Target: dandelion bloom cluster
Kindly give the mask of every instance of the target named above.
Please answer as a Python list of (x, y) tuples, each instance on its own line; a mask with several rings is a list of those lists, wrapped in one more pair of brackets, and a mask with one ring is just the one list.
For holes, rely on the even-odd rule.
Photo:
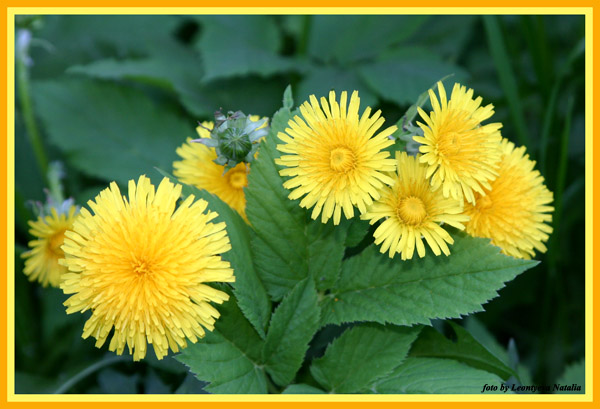
[(354, 91), (348, 104), (346, 92), (342, 92), (339, 104), (333, 91), (329, 95), (329, 101), (323, 96), (318, 102), (314, 95), (310, 96), (310, 100), (301, 105), (300, 109), (303, 119), (296, 115), (290, 122), (284, 132), (278, 132), (278, 138), (284, 143), (276, 146), (278, 150), (284, 154), (275, 162), (285, 167), (280, 174), (291, 178), (284, 183), (284, 187), (291, 190), (289, 196), (291, 200), (302, 198), (300, 206), (308, 209), (313, 208), (311, 216), (314, 220), (321, 214), (321, 220), (324, 224), (333, 216), (334, 224), (339, 224), (342, 211), (347, 219), (354, 217), (354, 206), (358, 207), (360, 213), (364, 213), (367, 206), (380, 197), (379, 190), (386, 184), (391, 184), (392, 180), (385, 172), (394, 171), (394, 160), (389, 157), (389, 153), (382, 150), (394, 143), (388, 137), (397, 129), (394, 125), (374, 135), (384, 122), (380, 110), (371, 116), (371, 108), (367, 107), (363, 114), (359, 117), (359, 99), (358, 92)]
[(380, 199), (368, 208), (368, 212), (360, 217), (369, 220), (371, 224), (383, 219), (383, 221), (374, 232), (375, 245), (381, 244), (380, 250), (383, 254), (388, 250), (390, 259), (398, 252), (403, 260), (413, 258), (415, 247), (420, 258), (425, 256), (423, 237), (435, 255), (450, 254), (447, 244), (451, 244), (455, 241), (439, 223), (444, 223), (462, 230), (468, 217), (462, 214), (463, 208), (460, 202), (452, 198), (445, 198), (440, 190), (434, 191), (426, 177), (427, 167), (419, 162), (419, 157), (410, 157), (403, 152), (397, 156), (397, 174), (394, 179), (393, 185), (382, 190)]
[(147, 177), (141, 176), (136, 184), (133, 180), (128, 183), (128, 198), (122, 196), (115, 182), (88, 203), (93, 213), (83, 208), (71, 231), (67, 231), (64, 246), (65, 259), (61, 261), (70, 271), (62, 275), (61, 287), (66, 294), (73, 294), (65, 303), (68, 313), (93, 311), (83, 330), (83, 339), (92, 336), (97, 339), (96, 346), (101, 347), (114, 327), (109, 349), (121, 355), (126, 345), (136, 361), (145, 357), (148, 343), (153, 345), (156, 356), (160, 359), (168, 353), (169, 346), (175, 352), (187, 345), (186, 338), (193, 342), (205, 335), (204, 328), (212, 330), (219, 313), (209, 302), (221, 303), (228, 299), (228, 295), (205, 284), (211, 282), (231, 282), (235, 280), (229, 263), (222, 260), (220, 254), (231, 249), (224, 223), (211, 223), (217, 214), (206, 210), (207, 202), (190, 196), (176, 209), (176, 203), (181, 193), (181, 185), (174, 185), (165, 178), (156, 190)]
[(50, 285), (54, 287), (58, 287), (60, 283), (60, 275), (67, 271), (65, 267), (59, 264), (59, 259), (64, 258), (64, 253), (61, 247), (63, 245), (66, 231), (71, 228), (76, 217), (77, 207), (71, 204), (62, 210), (51, 207), (49, 215), (40, 215), (36, 221), (29, 221), (30, 232), (36, 239), (27, 243), (31, 249), (23, 254), (25, 261), (24, 272), (30, 281), (36, 280), (44, 287)]
[(544, 243), (553, 229), (548, 224), (552, 219), (551, 213), (554, 209), (549, 205), (553, 200), (553, 195), (544, 184), (544, 180), (539, 171), (534, 170), (535, 162), (529, 159), (524, 147), (515, 148), (514, 144), (503, 138), (501, 145), (502, 157), (497, 178), (491, 182), (490, 189), (485, 189), (485, 195), (475, 194), (476, 205), (467, 204), (465, 208), (465, 213), (470, 216), (470, 220), (466, 225), (466, 231), (473, 236), (491, 238), (493, 244), (499, 246), (505, 254), (515, 257), (529, 259), (535, 255), (534, 249), (543, 252), (547, 251)]
[(471, 203), (475, 202), (474, 192), (484, 194), (484, 188), (490, 190), (489, 182), (495, 179), (501, 154), (499, 146), (501, 140), (500, 123), (480, 124), (490, 118), (494, 112), (491, 104), (481, 108), (482, 97), (473, 98), (473, 90), (455, 83), (449, 102), (442, 82), (438, 82), (439, 102), (432, 90), (428, 90), (433, 110), (428, 116), (420, 107), (419, 112), (425, 123), (418, 123), (424, 133), (424, 137), (414, 135), (413, 140), (422, 144), (419, 149), (422, 154), (420, 161), (428, 165), (426, 177), (431, 179), (432, 186), (436, 189), (441, 188), (445, 197), (452, 197), (459, 200), (465, 199)]
[[(187, 138), (186, 143), (176, 149), (176, 153), (183, 159), (173, 163), (174, 175), (182, 182), (207, 191), (217, 196), (235, 210), (246, 220), (245, 208), (246, 202), (243, 188), (248, 186), (248, 179), (249, 165), (245, 163), (240, 163), (226, 172), (225, 167), (214, 162), (217, 157), (215, 148), (205, 146), (204, 144), (191, 142), (193, 138)], [(196, 130), (200, 138), (210, 138), (210, 130), (214, 126), (213, 122), (203, 122)], [(255, 122), (260, 118), (254, 115), (249, 118)], [(265, 123), (261, 128), (267, 125)]]

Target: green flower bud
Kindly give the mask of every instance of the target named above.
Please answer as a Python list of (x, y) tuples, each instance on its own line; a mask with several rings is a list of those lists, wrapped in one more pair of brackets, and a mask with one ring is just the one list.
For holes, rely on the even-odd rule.
[(229, 112), (226, 117), (221, 111), (215, 111), (215, 125), (211, 132), (211, 138), (202, 138), (191, 141), (201, 143), (207, 146), (215, 148), (218, 157), (214, 161), (215, 163), (225, 166), (227, 170), (234, 167), (241, 162), (249, 163), (253, 161), (258, 145), (259, 140), (266, 135), (268, 131), (266, 127), (261, 128), (268, 119), (262, 119), (258, 121), (253, 121), (241, 111)]

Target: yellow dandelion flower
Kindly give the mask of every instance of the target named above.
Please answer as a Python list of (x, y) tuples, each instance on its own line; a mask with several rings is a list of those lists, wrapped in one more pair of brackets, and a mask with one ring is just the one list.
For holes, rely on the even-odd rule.
[[(208, 147), (201, 143), (191, 142), (193, 138), (187, 138), (186, 142), (175, 151), (183, 159), (173, 163), (174, 175), (182, 182), (207, 191), (217, 196), (235, 210), (247, 221), (245, 210), (246, 201), (243, 188), (248, 187), (248, 179), (249, 165), (245, 163), (240, 163), (225, 173), (225, 167), (214, 162), (217, 157), (215, 148)], [(210, 138), (210, 130), (214, 126), (213, 122), (203, 122), (196, 130), (200, 138)], [(259, 121), (259, 116), (253, 115), (249, 118), (255, 122)], [(260, 129), (268, 125), (265, 123)]]
[(320, 98), (320, 105), (314, 95), (299, 108), (304, 120), (297, 116), (289, 121), (284, 133), (279, 131), (278, 138), (285, 143), (276, 146), (283, 154), (275, 163), (287, 167), (279, 171), (282, 176), (292, 176), (284, 184), (285, 188), (292, 190), (288, 197), (293, 200), (306, 196), (300, 201), (300, 206), (308, 209), (314, 206), (311, 217), (315, 220), (321, 213), (321, 220), (324, 224), (333, 216), (334, 224), (339, 224), (342, 211), (347, 219), (354, 217), (354, 206), (357, 206), (361, 214), (366, 211), (366, 207), (380, 196), (378, 190), (386, 184), (392, 184), (392, 179), (383, 172), (394, 171), (394, 160), (389, 158), (389, 152), (381, 150), (393, 144), (392, 140), (388, 138), (398, 127), (392, 126), (374, 135), (384, 122), (379, 110), (371, 117), (371, 108), (367, 107), (360, 118), (358, 113), (360, 100), (358, 92), (354, 90), (347, 107), (347, 92), (342, 92), (339, 105), (335, 98), (335, 94), (332, 90), (329, 95), (329, 104), (325, 97)]
[(466, 230), (471, 236), (490, 238), (492, 243), (501, 248), (503, 253), (514, 257), (528, 259), (535, 255), (535, 249), (541, 252), (546, 252), (545, 242), (552, 231), (552, 227), (547, 224), (553, 219), (550, 213), (555, 209), (550, 204), (553, 200), (553, 195), (544, 184), (544, 179), (538, 171), (534, 170), (535, 162), (529, 159), (529, 155), (525, 153), (525, 147), (515, 148), (514, 144), (503, 138), (501, 143), (502, 157), (497, 177), (491, 184), (490, 189), (486, 189), (485, 196), (476, 194), (476, 205), (465, 205), (465, 214), (470, 215), (470, 221), (466, 225)]
[(415, 157), (408, 156), (405, 151), (396, 157), (397, 163), (397, 171), (393, 185), (383, 189), (379, 200), (369, 207), (367, 212), (361, 218), (369, 221), (373, 224), (380, 220), (385, 219), (374, 233), (375, 245), (381, 244), (380, 253), (388, 251), (391, 259), (396, 253), (400, 253), (402, 260), (412, 259), (415, 247), (420, 258), (425, 256), (424, 238), (435, 255), (450, 254), (447, 244), (453, 244), (454, 240), (439, 223), (444, 223), (462, 230), (468, 217), (462, 214), (463, 208), (460, 202), (451, 198), (445, 198), (439, 190), (434, 190), (425, 176), (427, 169), (426, 165), (419, 163), (419, 156)]
[(219, 313), (209, 302), (221, 303), (228, 299), (228, 295), (205, 284), (209, 282), (231, 282), (235, 280), (229, 263), (222, 260), (220, 254), (231, 249), (224, 223), (210, 223), (218, 214), (206, 210), (208, 202), (189, 196), (175, 211), (176, 203), (181, 193), (181, 185), (174, 185), (164, 178), (156, 191), (148, 178), (141, 176), (137, 182), (129, 181), (129, 197), (122, 196), (115, 182), (88, 203), (93, 213), (83, 208), (72, 230), (67, 232), (64, 246), (65, 258), (62, 262), (70, 271), (62, 275), (61, 287), (66, 294), (73, 294), (65, 303), (68, 313), (92, 311), (92, 315), (85, 324), (82, 337), (92, 336), (97, 339), (96, 346), (101, 347), (114, 327), (109, 349), (121, 355), (126, 345), (136, 361), (145, 357), (148, 343), (153, 345), (156, 356), (160, 359), (168, 353), (169, 347), (175, 352), (187, 345), (186, 338), (194, 343), (205, 334), (204, 328), (212, 330)]
[(435, 190), (441, 187), (445, 198), (450, 196), (461, 201), (465, 198), (469, 203), (474, 203), (474, 191), (484, 195), (482, 188), (489, 189), (489, 182), (495, 179), (500, 158), (499, 144), (501, 140), (500, 123), (492, 123), (481, 126), (481, 122), (491, 117), (494, 112), (492, 103), (481, 108), (482, 97), (473, 98), (473, 90), (455, 83), (449, 102), (442, 82), (438, 82), (439, 103), (433, 91), (429, 90), (430, 99), (433, 109), (429, 116), (419, 107), (420, 115), (426, 124), (418, 123), (424, 133), (424, 137), (414, 136), (414, 140), (422, 144), (419, 149), (422, 154), (420, 161), (428, 165), (426, 177), (431, 179), (431, 183)]
[(43, 287), (47, 287), (49, 283), (53, 287), (58, 287), (60, 282), (60, 275), (67, 271), (65, 267), (59, 264), (58, 260), (64, 257), (64, 253), (61, 247), (63, 245), (65, 237), (65, 232), (71, 228), (76, 217), (77, 207), (70, 205), (65, 212), (57, 212), (56, 208), (52, 207), (48, 216), (40, 215), (37, 220), (28, 222), (31, 228), (29, 231), (36, 239), (27, 243), (31, 249), (21, 256), (26, 259), (23, 272), (27, 275), (30, 281), (37, 280)]

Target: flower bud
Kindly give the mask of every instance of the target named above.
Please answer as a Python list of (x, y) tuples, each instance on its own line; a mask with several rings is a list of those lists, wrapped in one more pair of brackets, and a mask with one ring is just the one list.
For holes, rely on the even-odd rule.
[(263, 126), (267, 120), (266, 118), (254, 122), (241, 111), (229, 112), (226, 117), (221, 111), (215, 111), (215, 125), (211, 132), (211, 137), (192, 140), (210, 147), (214, 147), (218, 157), (213, 162), (224, 166), (227, 170), (242, 162), (251, 163), (258, 148), (258, 141), (267, 134), (267, 128)]

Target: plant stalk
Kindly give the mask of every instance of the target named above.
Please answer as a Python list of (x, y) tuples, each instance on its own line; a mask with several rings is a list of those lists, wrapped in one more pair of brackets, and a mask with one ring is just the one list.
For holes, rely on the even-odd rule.
[(32, 36), (30, 31), (26, 29), (20, 29), (17, 33), (16, 58), (16, 73), (17, 89), (21, 111), (23, 116), (26, 131), (33, 149), (37, 164), (42, 175), (46, 178), (48, 167), (48, 160), (44, 148), (40, 132), (36, 122), (31, 96), (28, 63), (29, 56), (28, 54)]
[(55, 394), (61, 394), (65, 393), (82, 380), (97, 371), (107, 366), (120, 362), (124, 361), (126, 358), (122, 356), (115, 356), (110, 358), (102, 360), (93, 364), (79, 372), (69, 379), (53, 392)]

